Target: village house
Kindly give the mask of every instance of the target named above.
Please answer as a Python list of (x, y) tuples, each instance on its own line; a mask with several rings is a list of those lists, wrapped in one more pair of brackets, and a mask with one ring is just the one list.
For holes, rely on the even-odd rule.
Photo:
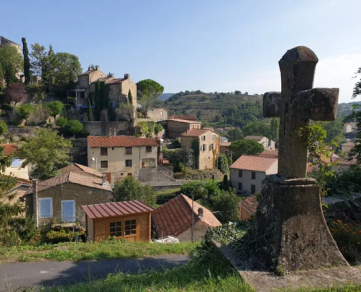
[[(118, 105), (130, 102), (133, 106), (132, 112), (131, 114), (133, 119), (136, 116), (137, 92), (136, 84), (131, 80), (129, 74), (124, 74), (124, 78), (114, 78), (114, 74), (106, 74), (100, 70), (99, 65), (95, 66), (89, 66), (87, 71), (78, 76), (78, 81), (75, 89), (69, 90), (67, 92), (67, 96), (70, 104), (74, 106), (79, 115), (80, 120), (86, 121), (87, 117), (88, 99), (91, 98), (91, 102), (93, 109), (95, 106), (95, 101), (96, 83), (99, 81), (107, 86), (108, 98), (111, 106), (114, 110), (118, 108), (119, 111), (117, 113), (119, 119), (122, 114), (121, 110)], [(102, 115), (104, 122), (109, 120), (107, 109), (103, 109)], [(132, 95), (132, 101), (129, 100), (129, 90)]]
[(152, 108), (147, 111), (147, 118), (151, 119), (152, 121), (157, 122), (168, 120), (168, 112), (166, 109), (162, 108)]
[(347, 170), (353, 165), (355, 165), (357, 162), (356, 158), (354, 158), (350, 160), (338, 157), (338, 158), (333, 160), (333, 165), (331, 166), (331, 170), (333, 170), (337, 172), (339, 172)]
[(230, 145), (231, 147), (232, 142), (221, 142), (220, 145), (220, 154), (223, 154), (227, 156), (227, 157), (231, 157), (231, 151), (229, 149)]
[[(31, 181), (27, 179), (17, 178), (16, 183), (11, 189), (7, 190), (5, 194), (5, 198), (3, 198), (3, 203), (8, 203), (11, 205), (15, 205), (13, 204), (17, 203), (22, 200), (21, 198), (25, 195), (31, 186)], [(9, 181), (13, 181), (11, 180), (15, 178), (14, 177), (1, 174), (0, 176), (0, 180), (4, 181), (9, 178)]]
[[(21, 45), (18, 44), (2, 36), (1, 35), (0, 42), (0, 46), (10, 46), (15, 47), (19, 54), (22, 56), (22, 49)], [(16, 72), (16, 77), (23, 82), (24, 82), (24, 78), (22, 78), (23, 76), (21, 71), (17, 71), (19, 72)]]
[(149, 242), (151, 241), (151, 215), (154, 209), (139, 201), (133, 199), (133, 201), (111, 202), (113, 203), (88, 205), (82, 207), (86, 215), (86, 228), (87, 240), (97, 242), (112, 237), (119, 239), (123, 238), (129, 241), (136, 242), (140, 241)]
[[(222, 225), (214, 215), (206, 208), (182, 194), (155, 209), (153, 216), (158, 237), (163, 238), (169, 236), (174, 236), (178, 238), (180, 242), (188, 241), (192, 241), (192, 218), (193, 220), (193, 240), (197, 241), (202, 239), (208, 228), (220, 226)], [(192, 202), (193, 204), (193, 210), (192, 207)]]
[(193, 140), (197, 142), (199, 146), (199, 152), (197, 164), (199, 170), (208, 169), (212, 169), (216, 167), (216, 161), (219, 154), (219, 136), (214, 130), (210, 129), (193, 129), (185, 132), (180, 135), (181, 139), (181, 147), (184, 148), (192, 149)]
[(139, 138), (132, 136), (87, 136), (87, 142), (88, 166), (102, 173), (107, 176), (108, 181), (114, 184), (117, 180), (121, 180), (128, 176), (133, 176), (136, 171), (143, 168), (152, 167), (156, 167), (158, 158), (158, 143), (152, 138)]
[(341, 144), (341, 152), (344, 153), (349, 153), (351, 150), (352, 149), (354, 148), (355, 144), (354, 142), (348, 142)]
[(85, 218), (83, 210), (80, 206), (110, 202), (112, 198), (112, 190), (109, 184), (103, 175), (93, 169), (77, 164), (72, 164), (60, 170), (59, 174), (55, 177), (43, 181), (33, 180), (32, 186), (23, 197), (26, 207), (26, 215), (34, 215), (35, 221), (38, 227), (44, 225), (51, 224), (55, 222), (62, 223), (60, 222), (71, 223), (78, 222), (85, 227)]
[(256, 196), (250, 196), (240, 201), (242, 202), (239, 203), (240, 211), (240, 220), (242, 221), (246, 221), (250, 219), (256, 211), (258, 206), (258, 204)]
[(271, 140), (264, 136), (247, 136), (243, 139), (246, 140), (252, 140), (258, 142), (260, 144), (262, 144), (265, 149), (269, 149), (274, 150), (275, 148), (275, 142)]
[[(12, 175), (16, 177), (16, 178), (28, 180), (29, 178), (30, 168), (28, 165), (24, 167), (22, 167), (23, 160), (20, 159), (16, 157), (12, 157), (12, 161), (10, 166), (5, 168), (5, 171), (2, 173), (5, 175)], [(0, 147), (3, 148), (3, 155), (6, 156), (14, 155), (15, 152), (17, 148), (17, 144), (1, 144)]]
[(197, 121), (197, 119), (196, 115), (170, 115), (169, 118), (170, 119), (182, 120)]
[(167, 136), (171, 138), (175, 138), (179, 136), (183, 133), (190, 130), (195, 129), (201, 129), (202, 123), (198, 121), (189, 120), (175, 119), (168, 119), (167, 124)]
[(232, 187), (236, 189), (238, 193), (247, 195), (261, 192), (262, 184), (263, 179), (268, 175), (275, 174), (278, 172), (278, 158), (255, 156), (251, 156), (243, 155), (230, 166), (230, 180)]

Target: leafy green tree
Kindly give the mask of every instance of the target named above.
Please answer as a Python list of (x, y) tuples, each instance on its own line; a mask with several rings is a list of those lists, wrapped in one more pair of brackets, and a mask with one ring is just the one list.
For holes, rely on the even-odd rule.
[(33, 176), (40, 179), (47, 179), (56, 176), (59, 170), (70, 163), (70, 159), (69, 152), (72, 145), (70, 140), (64, 139), (64, 137), (58, 135), (57, 131), (53, 131), (52, 129), (46, 128), (35, 130), (34, 136), (29, 138), (28, 141), (22, 143), (17, 151), (17, 157), (24, 160), (23, 167), (30, 164), (34, 167), (33, 172)]
[(8, 103), (14, 103), (14, 105), (15, 107), (17, 103), (26, 101), (28, 97), (25, 85), (22, 83), (12, 83), (8, 85), (5, 91), (5, 98)]
[(126, 201), (133, 200), (138, 200), (142, 202), (151, 206), (155, 205), (156, 195), (154, 189), (149, 185), (144, 186), (133, 177), (126, 177), (124, 180), (118, 181), (115, 184), (113, 190), (113, 198), (114, 202)]
[(4, 90), (5, 86), (5, 84), (3, 80), (4, 80), (4, 75), (1, 63), (0, 61), (0, 92), (2, 92)]
[(145, 79), (147, 80), (142, 80), (137, 83), (138, 100), (142, 105), (143, 111), (145, 114), (147, 113), (149, 108), (151, 108), (156, 100), (160, 97), (164, 90), (164, 87), (155, 81), (150, 79)]
[(130, 89), (129, 88), (128, 95), (128, 101), (131, 105), (133, 102), (133, 97)]
[(240, 156), (245, 155), (257, 155), (264, 151), (264, 149), (263, 145), (256, 142), (257, 141), (249, 140), (239, 140), (232, 142), (232, 143), (229, 147), (229, 148), (232, 152), (232, 156), (234, 161), (237, 160)]
[(45, 65), (46, 60), (47, 56), (47, 52), (44, 46), (41, 45), (37, 43), (36, 43), (32, 45), (31, 44), (32, 52), (30, 53), (31, 63), (31, 67), (33, 75), (41, 77), (42, 75), (42, 70)]
[(91, 101), (89, 97), (88, 100), (88, 105), (87, 112), (88, 120), (91, 121), (93, 120), (93, 115)]
[(24, 68), (25, 84), (29, 84), (31, 79), (31, 66), (30, 61), (28, 48), (27, 43), (25, 38), (23, 36), (22, 40), (23, 48)]
[(32, 105), (28, 104), (23, 104), (15, 109), (16, 113), (20, 119), (27, 120), (31, 113), (33, 112), (34, 108)]
[(62, 102), (58, 101), (53, 101), (55, 102), (48, 102), (44, 104), (45, 106), (49, 108), (51, 115), (55, 119), (57, 115), (61, 114), (62, 110), (63, 110), (64, 104)]
[(250, 123), (242, 129), (245, 136), (251, 135), (260, 136), (264, 136), (268, 138), (272, 137), (271, 136), (271, 127), (264, 122), (262, 121), (258, 121)]
[(80, 121), (76, 120), (70, 120), (67, 125), (67, 131), (68, 133), (73, 135), (79, 133), (83, 130), (83, 125)]
[(279, 119), (277, 118), (273, 118), (271, 121), (270, 135), (270, 139), (276, 142), (277, 140), (278, 142), (279, 134)]
[(336, 119), (335, 121), (327, 122), (317, 122), (317, 124), (321, 125), (326, 132), (325, 142), (329, 143), (334, 140), (336, 139), (339, 141), (341, 141), (345, 140), (344, 133), (343, 134), (344, 126), (344, 125), (341, 119)]
[(218, 211), (220, 212), (215, 214), (221, 222), (221, 223), (225, 223), (235, 221), (239, 221), (239, 197), (236, 196), (235, 191), (222, 191), (220, 195), (214, 197), (213, 200), (213, 210)]
[(8, 45), (4, 45), (0, 47), (0, 61), (4, 77), (7, 85), (8, 85), (13, 82), (18, 82), (16, 75), (17, 72), (22, 70), (23, 68), (23, 60), (17, 49), (13, 46)]
[(0, 121), (0, 135), (5, 135), (3, 134), (7, 133), (8, 129), (7, 125), (5, 121)]
[(58, 66), (58, 61), (51, 45), (49, 47), (49, 51), (47, 52), (46, 57), (42, 62), (41, 73), (42, 71), (42, 77), (41, 81), (45, 91), (48, 95), (54, 93), (55, 81), (55, 77), (56, 73), (55, 70)]
[(200, 143), (198, 139), (193, 139), (191, 143), (191, 148), (193, 151), (194, 158), (195, 168), (198, 168), (199, 161), (200, 149)]
[(236, 129), (232, 129), (227, 132), (226, 135), (231, 141), (234, 141), (242, 139), (243, 137), (242, 131), (238, 128), (234, 128)]
[(29, 96), (34, 103), (40, 103), (45, 99), (46, 95), (42, 85), (37, 83), (27, 84), (26, 90)]
[(197, 110), (196, 115), (197, 119), (200, 120), (202, 116), (202, 112), (199, 110)]
[(220, 154), (218, 157), (218, 169), (224, 173), (228, 172), (229, 170), (228, 159), (225, 154)]

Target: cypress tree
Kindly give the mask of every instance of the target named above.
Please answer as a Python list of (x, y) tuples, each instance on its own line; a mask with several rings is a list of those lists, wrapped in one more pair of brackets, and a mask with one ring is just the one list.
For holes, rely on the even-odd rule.
[(16, 75), (14, 67), (11, 64), (5, 69), (4, 76), (7, 86), (11, 83), (18, 82), (18, 78), (17, 80)]
[(91, 121), (92, 121), (93, 117), (92, 116), (92, 107), (90, 98), (88, 98), (88, 108), (87, 112), (88, 120)]
[(29, 84), (30, 83), (31, 75), (30, 69), (31, 69), (29, 54), (27, 43), (25, 38), (23, 36), (22, 40), (23, 48), (24, 68), (25, 84)]
[(133, 99), (132, 94), (130, 90), (130, 88), (128, 94), (128, 99), (131, 105), (133, 103)]

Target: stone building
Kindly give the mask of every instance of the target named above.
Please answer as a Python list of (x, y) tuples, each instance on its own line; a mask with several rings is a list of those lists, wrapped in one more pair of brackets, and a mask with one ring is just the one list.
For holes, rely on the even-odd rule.
[(157, 234), (159, 238), (170, 236), (174, 236), (178, 238), (180, 242), (191, 241), (192, 239), (192, 219), (193, 221), (193, 240), (197, 241), (202, 239), (209, 227), (217, 227), (222, 225), (214, 215), (206, 208), (182, 194), (169, 201), (156, 209), (153, 214), (154, 221), (156, 228)]
[(199, 151), (198, 163), (197, 164), (199, 170), (207, 169), (211, 169), (215, 168), (217, 159), (220, 149), (220, 136), (216, 132), (211, 129), (191, 129), (180, 135), (181, 139), (181, 147), (184, 148), (192, 149), (192, 145), (193, 141), (197, 141), (200, 150)]
[(236, 189), (238, 193), (245, 194), (247, 195), (261, 192), (263, 179), (265, 179), (267, 175), (276, 174), (278, 171), (278, 158), (268, 157), (255, 156), (251, 156), (243, 155), (230, 166), (230, 178), (231, 186)]
[(230, 145), (231, 147), (232, 142), (221, 142), (220, 145), (220, 154), (223, 154), (227, 156), (227, 157), (231, 157), (231, 151), (229, 149)]
[(190, 130), (195, 129), (201, 129), (202, 123), (199, 121), (188, 120), (174, 119), (169, 119), (167, 122), (167, 136), (171, 138), (174, 138), (179, 136), (183, 133)]
[(162, 108), (152, 108), (147, 111), (147, 118), (155, 122), (158, 122), (168, 120), (168, 112), (166, 109)]
[(13, 156), (16, 151), (17, 147), (17, 144), (0, 144), (0, 147), (3, 148), (3, 155), (6, 156), (12, 156), (12, 161), (10, 165), (11, 166), (6, 167), (3, 173), (5, 175), (12, 175), (16, 177), (17, 178), (28, 180), (29, 178), (30, 169), (29, 165), (22, 167), (23, 160), (22, 160), (18, 158)]
[(247, 136), (243, 139), (246, 140), (252, 140), (258, 142), (260, 144), (262, 144), (265, 149), (270, 149), (274, 150), (275, 148), (275, 142), (268, 138), (263, 136)]
[[(108, 75), (101, 71), (98, 65), (96, 66), (89, 66), (87, 71), (79, 75), (77, 84), (75, 89), (69, 90), (67, 94), (68, 99), (72, 102), (76, 111), (79, 115), (79, 119), (86, 121), (87, 117), (88, 100), (90, 97), (92, 106), (95, 109), (95, 100), (94, 100), (96, 89), (97, 80), (106, 85), (108, 93), (108, 97), (110, 105), (117, 113), (116, 121), (120, 119), (122, 115), (119, 105), (130, 102), (128, 94), (130, 90), (132, 97), (131, 105), (133, 105), (131, 114), (132, 118), (136, 117), (137, 93), (137, 88), (135, 83), (130, 78), (130, 74), (124, 74), (124, 78), (114, 78), (114, 74), (109, 73)], [(107, 109), (103, 109), (102, 120), (109, 121), (109, 117), (107, 113)], [(119, 112), (115, 110), (119, 108)]]
[[(0, 42), (0, 46), (2, 46), (6, 45), (15, 47), (20, 55), (22, 56), (22, 49), (21, 45), (18, 44), (2, 36), (1, 35)], [(16, 73), (16, 77), (20, 80), (24, 81), (22, 77), (22, 72), (20, 71)]]

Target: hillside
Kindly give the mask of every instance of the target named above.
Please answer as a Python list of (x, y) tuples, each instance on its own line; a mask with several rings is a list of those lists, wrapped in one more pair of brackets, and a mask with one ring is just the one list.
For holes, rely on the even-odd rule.
[(167, 99), (173, 95), (175, 94), (173, 93), (163, 93), (160, 97), (159, 99), (163, 101), (167, 100)]

